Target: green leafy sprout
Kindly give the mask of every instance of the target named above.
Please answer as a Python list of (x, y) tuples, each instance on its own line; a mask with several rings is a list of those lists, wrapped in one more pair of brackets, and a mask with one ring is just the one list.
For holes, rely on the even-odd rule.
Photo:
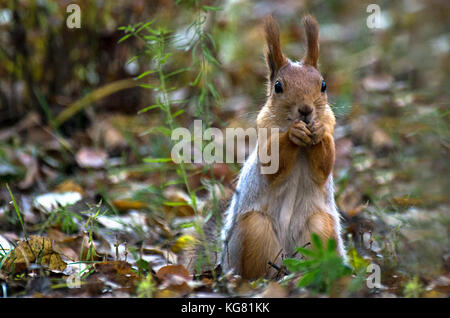
[(283, 262), (289, 271), (293, 273), (304, 273), (298, 283), (298, 287), (309, 287), (311, 290), (322, 293), (329, 293), (333, 285), (341, 278), (351, 275), (352, 271), (350, 267), (345, 264), (342, 258), (338, 255), (336, 247), (336, 241), (333, 239), (329, 239), (326, 247), (324, 247), (320, 238), (316, 233), (311, 234), (312, 249), (301, 247), (297, 248), (296, 251), (306, 257), (306, 259), (286, 258)]

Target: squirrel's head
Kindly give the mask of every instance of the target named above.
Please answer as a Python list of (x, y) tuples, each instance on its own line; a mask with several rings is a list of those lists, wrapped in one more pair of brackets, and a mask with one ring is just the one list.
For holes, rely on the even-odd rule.
[(265, 56), (268, 69), (268, 87), (267, 91), (268, 99), (257, 121), (266, 127), (269, 123), (282, 127), (287, 127), (294, 121), (298, 119), (302, 120), (308, 123), (320, 116), (327, 106), (326, 84), (317, 67), (319, 51), (318, 37), (319, 29), (317, 21), (312, 16), (308, 15), (303, 18), (307, 42), (307, 47), (306, 54), (300, 62), (293, 62), (284, 56), (281, 49), (278, 24), (271, 16), (267, 17), (264, 22), (265, 35), (267, 47), (266, 46)]

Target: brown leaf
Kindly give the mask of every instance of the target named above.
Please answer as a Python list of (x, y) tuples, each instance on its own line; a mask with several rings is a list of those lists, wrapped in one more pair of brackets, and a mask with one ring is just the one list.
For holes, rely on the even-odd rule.
[(172, 292), (170, 297), (174, 297), (190, 293), (194, 289), (187, 283), (191, 281), (190, 275), (186, 268), (181, 265), (167, 265), (157, 270), (156, 277), (162, 281), (162, 286), (161, 284), (162, 292), (167, 293)]
[(398, 206), (406, 207), (413, 206), (419, 206), (423, 203), (421, 199), (417, 198), (413, 198), (406, 196), (402, 196), (404, 197), (395, 197), (392, 199), (394, 204)]
[(130, 199), (114, 199), (116, 200), (112, 200), (112, 204), (113, 204), (115, 208), (121, 211), (124, 211), (132, 209), (138, 210), (141, 209), (148, 207), (148, 204), (144, 202)]
[[(81, 255), (81, 260), (86, 260), (88, 255), (89, 249), (92, 243), (95, 252), (95, 246), (93, 242), (89, 243), (89, 239), (88, 234), (84, 233), (76, 235), (67, 235), (55, 229), (50, 229), (48, 232), (48, 237), (54, 241), (54, 249), (64, 256), (68, 258), (73, 261), (80, 261), (80, 253)], [(101, 260), (100, 256), (96, 251), (93, 257), (94, 260)]]
[(169, 205), (167, 204), (163, 206), (165, 212), (168, 213), (174, 214), (177, 216), (184, 217), (196, 215), (194, 209), (188, 204), (189, 196), (184, 192), (178, 189), (174, 188), (167, 188), (164, 195), (168, 201), (177, 204), (181, 205)]
[(69, 192), (77, 192), (81, 194), (82, 195), (84, 195), (84, 191), (80, 185), (79, 185), (70, 179), (65, 181), (60, 184), (55, 188), (55, 192), (62, 192), (60, 193)]
[(423, 298), (447, 298), (447, 294), (434, 290), (424, 292), (421, 296)]
[(184, 266), (180, 265), (168, 265), (159, 269), (156, 275), (162, 282), (172, 276), (179, 276), (185, 278), (186, 280), (190, 280), (191, 279), (190, 274)]
[(356, 190), (353, 186), (348, 186), (341, 194), (338, 198), (337, 201), (340, 210), (344, 212), (349, 216), (352, 217), (360, 213), (367, 205), (361, 203), (362, 198), (360, 192)]
[(161, 230), (162, 233), (169, 238), (173, 237), (173, 234), (169, 226), (166, 221), (162, 218), (155, 215), (151, 215), (147, 220), (148, 220), (148, 225), (153, 228), (157, 228)]
[(188, 281), (186, 278), (179, 276), (171, 276), (165, 280), (162, 285), (163, 289), (169, 290), (173, 292), (175, 292), (182, 295), (190, 293), (193, 289), (193, 288), (189, 286)]
[(96, 275), (94, 276), (104, 276), (108, 279), (117, 284), (125, 288), (135, 288), (135, 284), (138, 278), (137, 274), (132, 270), (131, 264), (124, 261), (107, 261), (103, 262), (94, 264), (94, 267)]
[(427, 287), (426, 289), (429, 290), (433, 290), (438, 293), (446, 294), (450, 294), (450, 277), (446, 276), (443, 275), (436, 278), (432, 281), (430, 283)]
[(171, 290), (166, 288), (166, 289), (161, 290), (156, 292), (154, 295), (155, 298), (176, 298), (181, 296), (178, 292)]
[(17, 273), (22, 272), (29, 267), (30, 264), (37, 263), (49, 268), (50, 270), (63, 271), (66, 267), (66, 263), (63, 261), (58, 253), (54, 251), (52, 241), (47, 238), (36, 236), (30, 236), (28, 240), (20, 241), (13, 251), (7, 257), (3, 266), (6, 271)]

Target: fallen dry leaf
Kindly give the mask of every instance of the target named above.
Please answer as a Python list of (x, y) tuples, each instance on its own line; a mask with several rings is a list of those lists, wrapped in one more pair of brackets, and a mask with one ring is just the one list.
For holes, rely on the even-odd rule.
[(162, 291), (163, 290), (169, 290), (178, 294), (183, 295), (187, 294), (191, 292), (192, 292), (193, 288), (187, 283), (190, 281), (183, 277), (174, 275), (176, 276), (171, 276), (165, 280), (161, 286)]
[(174, 188), (167, 188), (164, 194), (168, 201), (163, 207), (165, 212), (168, 213), (174, 214), (177, 216), (184, 217), (196, 215), (194, 209), (188, 204), (189, 200), (189, 196), (184, 192), (178, 189)]
[(427, 291), (422, 294), (421, 297), (426, 298), (447, 298), (447, 294), (434, 290), (429, 290), (431, 291)]
[(170, 261), (176, 263), (175, 260), (177, 260), (177, 257), (175, 253), (170, 250), (162, 248), (155, 246), (145, 246), (142, 248), (142, 252), (144, 256), (147, 255), (159, 255), (165, 260)]
[(417, 198), (413, 198), (405, 196), (401, 197), (394, 197), (392, 200), (394, 204), (400, 206), (404, 207), (415, 206), (419, 206), (423, 203), (421, 199)]
[(158, 278), (162, 281), (163, 281), (171, 276), (179, 276), (184, 278), (188, 280), (190, 280), (190, 274), (188, 271), (184, 266), (180, 265), (167, 265), (161, 268), (160, 268), (156, 274), (157, 278)]
[(193, 289), (189, 284), (192, 280), (189, 273), (184, 266), (180, 265), (166, 265), (158, 270), (156, 274), (157, 278), (162, 281), (161, 290), (166, 290), (170, 291), (175, 294), (169, 297), (174, 297), (185, 294), (190, 293)]
[(51, 212), (58, 207), (61, 206), (61, 207), (74, 204), (82, 199), (81, 193), (75, 192), (66, 192), (62, 193), (52, 192), (38, 196), (34, 199), (33, 204), (36, 208), (45, 212)]
[(107, 153), (105, 152), (106, 151), (89, 148), (83, 147), (77, 153), (75, 158), (79, 166), (83, 168), (92, 168), (97, 169), (102, 168), (105, 166), (107, 157)]
[(361, 204), (362, 199), (361, 195), (353, 186), (349, 185), (346, 188), (337, 199), (337, 202), (339, 209), (349, 216), (352, 217), (356, 215), (362, 211), (366, 206), (365, 204)]
[(58, 253), (54, 251), (52, 242), (50, 239), (38, 236), (29, 236), (28, 242), (25, 240), (20, 241), (11, 253), (7, 257), (2, 268), (9, 272), (19, 273), (28, 268), (30, 264), (37, 263), (49, 268), (50, 270), (63, 271), (66, 267), (66, 263), (63, 261)]
[(93, 242), (89, 243), (89, 238), (87, 234), (88, 233), (84, 233), (76, 235), (68, 235), (53, 228), (48, 230), (48, 236), (54, 243), (54, 248), (59, 254), (64, 256), (73, 261), (86, 260), (89, 252), (89, 248), (91, 244), (95, 251), (94, 260), (99, 260), (100, 258), (99, 253), (97, 253), (95, 246)]
[(426, 289), (431, 291), (432, 290), (436, 292), (436, 293), (440, 293), (445, 295), (450, 293), (450, 277), (446, 276), (443, 275), (438, 277), (432, 281), (430, 283), (427, 287)]
[(77, 192), (81, 194), (82, 196), (84, 195), (84, 191), (80, 185), (69, 179), (61, 183), (55, 188), (55, 192), (61, 192), (59, 193), (70, 192)]
[(173, 237), (173, 234), (169, 226), (166, 221), (162, 218), (157, 216), (158, 215), (151, 215), (147, 220), (149, 226), (154, 228), (155, 226), (159, 229), (160, 229), (162, 233), (166, 236), (170, 238)]
[(172, 290), (168, 289), (162, 289), (164, 290), (160, 290), (156, 292), (155, 291), (154, 297), (157, 298), (174, 298), (182, 296), (178, 293)]
[(124, 288), (130, 289), (134, 289), (136, 285), (138, 279), (138, 275), (132, 270), (131, 264), (124, 261), (107, 261), (103, 262), (94, 264), (95, 274), (91, 275), (95, 278), (99, 278), (103, 276), (109, 280), (119, 285)]
[(130, 199), (114, 199), (116, 200), (112, 200), (112, 204), (113, 204), (115, 208), (121, 211), (124, 211), (132, 209), (138, 210), (141, 209), (148, 207), (148, 204), (144, 202)]

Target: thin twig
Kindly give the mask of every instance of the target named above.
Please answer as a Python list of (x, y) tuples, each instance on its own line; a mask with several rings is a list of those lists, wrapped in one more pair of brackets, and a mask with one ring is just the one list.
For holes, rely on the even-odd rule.
[[(306, 244), (301, 247), (304, 248), (310, 245), (311, 243), (312, 242), (307, 242)], [(297, 251), (291, 256), (294, 257), (298, 254), (298, 251)]]
[(277, 270), (277, 275), (275, 276), (281, 275), (279, 274), (289, 275), (289, 271), (283, 266), (280, 267), (270, 261), (269, 260), (268, 264), (273, 267), (273, 268)]

